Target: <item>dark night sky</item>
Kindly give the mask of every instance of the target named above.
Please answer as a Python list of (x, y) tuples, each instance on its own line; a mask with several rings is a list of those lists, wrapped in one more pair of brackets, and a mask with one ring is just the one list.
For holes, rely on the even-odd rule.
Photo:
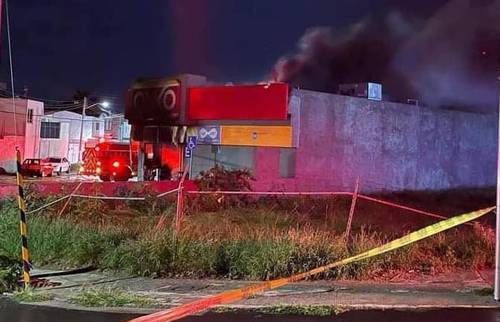
[[(298, 40), (307, 28), (317, 26), (332, 26), (336, 28), (345, 28), (368, 16), (376, 17), (392, 10), (410, 12), (413, 16), (425, 18), (447, 1), (443, 0), (400, 1), (396, 0), (261, 0), (257, 1), (215, 0), (88, 0), (10, 0), (10, 9), (16, 91), (21, 91), (24, 86), (28, 86), (30, 96), (60, 99), (70, 98), (76, 89), (86, 89), (97, 95), (108, 95), (120, 97), (134, 79), (141, 76), (163, 76), (186, 72), (203, 74), (216, 81), (257, 81), (268, 75), (277, 59), (281, 56), (294, 50)], [(8, 67), (5, 28), (3, 28), (1, 67), (1, 79), (8, 80)]]

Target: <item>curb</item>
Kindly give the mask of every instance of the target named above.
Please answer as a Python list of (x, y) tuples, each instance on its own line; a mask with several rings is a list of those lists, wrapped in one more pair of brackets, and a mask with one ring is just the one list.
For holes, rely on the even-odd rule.
[[(500, 304), (481, 304), (477, 305), (473, 304), (447, 304), (415, 305), (397, 304), (391, 305), (370, 303), (364, 304), (337, 305), (344, 308), (348, 311), (357, 310), (377, 310), (381, 311), (388, 310), (411, 311), (444, 310), (442, 309), (486, 309), (490, 310), (500, 309)], [(94, 312), (109, 313), (144, 314), (144, 315), (158, 312), (170, 308), (170, 306), (166, 306), (153, 308), (123, 307), (89, 307), (81, 306), (57, 300), (52, 301), (29, 303), (19, 303), (19, 305), (55, 308), (68, 310)], [(254, 311), (262, 309), (274, 307), (276, 305), (252, 305), (238, 304), (236, 305), (224, 305), (214, 306), (214, 309), (221, 308), (239, 311)], [(313, 304), (309, 305), (321, 307), (328, 306), (335, 307), (336, 305)], [(301, 306), (301, 304), (282, 304), (285, 306)], [(200, 315), (214, 310), (212, 309), (193, 315)], [(216, 312), (220, 314), (224, 314), (224, 312)]]

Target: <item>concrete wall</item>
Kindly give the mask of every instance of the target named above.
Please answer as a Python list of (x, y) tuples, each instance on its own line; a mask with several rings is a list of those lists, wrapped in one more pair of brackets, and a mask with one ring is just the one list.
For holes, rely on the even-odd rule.
[(358, 175), (364, 191), (399, 190), (421, 190), (492, 186), (496, 181), (496, 115), (489, 115), (431, 109), (414, 106), (301, 90), (292, 92), (290, 107), (296, 140), (296, 166), (294, 178), (279, 178), (279, 148), (257, 148), (255, 174), (257, 179), (255, 190), (321, 191), (352, 190)]
[(41, 138), (40, 147), (40, 151), (39, 158), (54, 157), (68, 157), (69, 145), (68, 134), (70, 131), (71, 122), (65, 121), (60, 121), (60, 139), (50, 138)]

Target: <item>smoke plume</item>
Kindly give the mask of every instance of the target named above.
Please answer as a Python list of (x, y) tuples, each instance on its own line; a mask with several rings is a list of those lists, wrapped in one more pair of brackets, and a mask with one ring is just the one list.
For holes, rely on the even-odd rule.
[(297, 51), (294, 55), (280, 58), (274, 67), (273, 78), (278, 81), (287, 82), (294, 86), (321, 91), (336, 92), (339, 84), (373, 81), (383, 83), (385, 99), (404, 102), (408, 99), (416, 99), (423, 104), (434, 107), (443, 107), (488, 112), (494, 110), (497, 102), (500, 71), (500, 0), (451, 0), (428, 19), (423, 20), (393, 11), (382, 19), (367, 18), (350, 27), (348, 31), (340, 31), (329, 28), (315, 28), (308, 30), (299, 41)]

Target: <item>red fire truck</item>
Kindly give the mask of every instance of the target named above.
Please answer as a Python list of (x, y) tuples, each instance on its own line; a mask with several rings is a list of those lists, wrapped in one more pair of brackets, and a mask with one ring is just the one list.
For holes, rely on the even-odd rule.
[(89, 175), (98, 175), (102, 181), (126, 181), (134, 176), (137, 165), (137, 145), (127, 143), (113, 142), (102, 142), (92, 146), (86, 147), (83, 156), (83, 165), (80, 169), (80, 172)]
[[(86, 146), (83, 156), (83, 165), (80, 170), (80, 173), (88, 175), (98, 175), (102, 181), (126, 181), (136, 175), (138, 164), (138, 156), (139, 142), (133, 141), (132, 144), (124, 142), (103, 142), (93, 145)], [(178, 148), (172, 147), (165, 147), (157, 151), (158, 147), (151, 144), (145, 144), (144, 175), (144, 179), (148, 181), (157, 179), (162, 180), (167, 180), (172, 178), (172, 172), (177, 172), (179, 167), (178, 162), (175, 162), (179, 154)]]

